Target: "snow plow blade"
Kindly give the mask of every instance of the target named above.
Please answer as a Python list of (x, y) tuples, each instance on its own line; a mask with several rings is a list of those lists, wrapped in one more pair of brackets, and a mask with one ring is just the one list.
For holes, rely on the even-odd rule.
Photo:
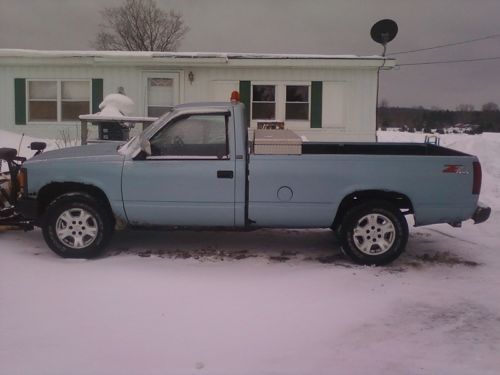
[(17, 156), (17, 150), (10, 148), (0, 148), (0, 162), (6, 162), (9, 170), (5, 172), (0, 172), (0, 232), (15, 229), (32, 230), (34, 227), (32, 221), (27, 219), (17, 212), (15, 208), (17, 200), (17, 187), (16, 180), (19, 169), (25, 159)]

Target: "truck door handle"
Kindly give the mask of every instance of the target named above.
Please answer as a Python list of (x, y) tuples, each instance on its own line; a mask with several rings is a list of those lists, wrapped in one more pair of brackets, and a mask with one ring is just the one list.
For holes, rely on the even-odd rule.
[(217, 173), (217, 178), (221, 178), (232, 179), (233, 177), (233, 171), (229, 170), (218, 170)]

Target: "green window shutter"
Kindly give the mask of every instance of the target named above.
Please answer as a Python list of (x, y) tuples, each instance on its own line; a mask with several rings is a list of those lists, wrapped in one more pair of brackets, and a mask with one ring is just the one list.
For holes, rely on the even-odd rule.
[(15, 125), (26, 125), (26, 80), (21, 78), (15, 78), (14, 81), (15, 110)]
[(96, 113), (99, 112), (99, 106), (100, 104), (103, 100), (103, 79), (92, 79), (92, 113)]
[(244, 104), (245, 106), (245, 115), (247, 123), (247, 127), (251, 126), (250, 125), (250, 106), (251, 100), (250, 102), (251, 92), (251, 82), (249, 81), (240, 81), (239, 86), (240, 98), (240, 102)]
[(310, 123), (311, 128), (322, 128), (322, 88), (323, 86), (321, 81), (312, 81), (311, 84), (311, 125)]

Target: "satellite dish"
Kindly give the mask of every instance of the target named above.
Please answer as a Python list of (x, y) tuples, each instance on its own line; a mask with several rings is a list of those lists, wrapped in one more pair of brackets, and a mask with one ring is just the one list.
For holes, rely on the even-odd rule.
[(386, 49), (386, 45), (393, 40), (396, 36), (398, 32), (398, 26), (396, 22), (390, 19), (385, 19), (377, 22), (372, 26), (370, 34), (372, 39), (376, 42), (384, 46), (384, 51), (383, 55), (385, 56)]

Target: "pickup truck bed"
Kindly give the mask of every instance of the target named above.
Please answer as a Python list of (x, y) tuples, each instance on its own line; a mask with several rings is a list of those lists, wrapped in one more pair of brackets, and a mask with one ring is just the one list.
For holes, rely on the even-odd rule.
[[(471, 199), (474, 173), (464, 174), (443, 173), (447, 165), (462, 165), (472, 170), (473, 158), (469, 155), (429, 145), (393, 145), (333, 144), (322, 144), (320, 148), (328, 148), (332, 153), (306, 153), (311, 150), (309, 145), (303, 145), (304, 155), (250, 155), (249, 170), (249, 217), (257, 226), (310, 227), (330, 227), (333, 221), (332, 212), (336, 212), (345, 197), (361, 192), (372, 191), (406, 198), (408, 208), (414, 215), (416, 226), (445, 222), (452, 224), (460, 222), (466, 217), (471, 217), (477, 205), (476, 199)], [(407, 153), (392, 154), (398, 149)], [(428, 151), (442, 156), (432, 155)], [(423, 152), (423, 156), (414, 152)]]

